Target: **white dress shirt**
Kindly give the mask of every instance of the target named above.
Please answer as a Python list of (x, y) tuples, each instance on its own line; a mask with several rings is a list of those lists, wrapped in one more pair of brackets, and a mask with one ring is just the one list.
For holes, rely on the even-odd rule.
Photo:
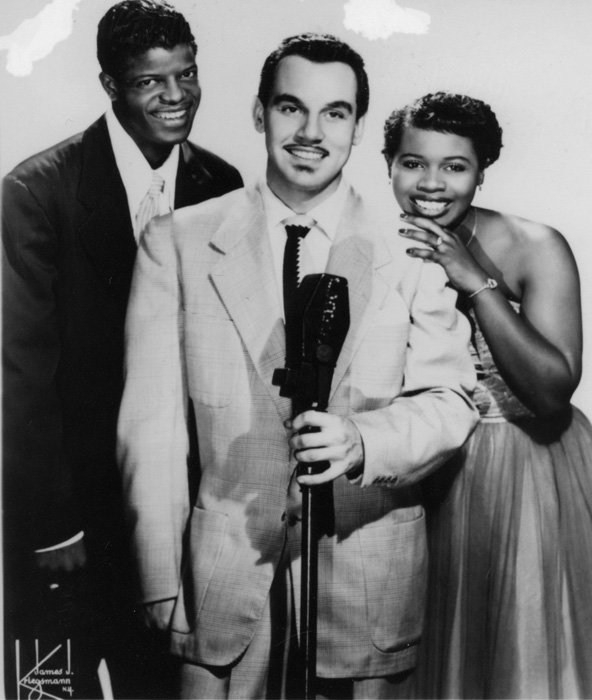
[(166, 214), (174, 209), (176, 178), (179, 159), (179, 144), (175, 145), (166, 161), (158, 169), (153, 170), (139, 148), (122, 126), (112, 110), (109, 110), (106, 115), (107, 126), (117, 166), (126, 192), (130, 214), (134, 229), (134, 235), (138, 243), (140, 233), (137, 229), (136, 218), (140, 205), (150, 187), (154, 171), (158, 173), (164, 181), (163, 196), (160, 197), (160, 215)]
[(261, 183), (261, 187), (274, 268), (279, 294), (283, 302), (283, 263), (284, 251), (287, 235), (285, 228), (286, 222), (309, 226), (310, 231), (301, 243), (301, 252), (306, 261), (300, 268), (301, 275), (325, 272), (331, 247), (334, 240), (347, 193), (347, 185), (342, 177), (337, 189), (332, 195), (305, 214), (298, 215), (276, 196), (265, 182)]

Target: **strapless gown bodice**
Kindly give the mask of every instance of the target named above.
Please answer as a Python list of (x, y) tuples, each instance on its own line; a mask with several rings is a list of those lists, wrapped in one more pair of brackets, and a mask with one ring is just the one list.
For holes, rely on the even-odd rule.
[[(470, 313), (474, 331), (471, 349), (473, 360), (477, 373), (477, 386), (473, 396), (473, 400), (478, 409), (482, 421), (512, 421), (522, 418), (533, 416), (532, 412), (527, 409), (512, 392), (500, 374), (494, 362), (491, 352), (477, 323), (473, 309)], [(516, 313), (520, 313), (520, 305), (515, 302), (510, 302)]]

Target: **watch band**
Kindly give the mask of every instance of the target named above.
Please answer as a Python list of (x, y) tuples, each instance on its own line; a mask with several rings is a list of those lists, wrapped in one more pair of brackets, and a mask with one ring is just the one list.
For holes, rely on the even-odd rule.
[(472, 293), (468, 295), (469, 300), (474, 297), (483, 291), (490, 289), (492, 290), (498, 287), (498, 284), (496, 280), (492, 278), (488, 278), (485, 284), (481, 287), (476, 290)]

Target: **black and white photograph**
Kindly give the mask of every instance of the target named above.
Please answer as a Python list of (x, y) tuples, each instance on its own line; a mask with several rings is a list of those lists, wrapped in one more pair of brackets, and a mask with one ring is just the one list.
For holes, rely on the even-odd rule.
[(2, 179), (2, 696), (10, 700), (265, 700), (311, 700), (592, 698), (592, 253), (588, 206), (592, 181), (592, 4), (587, 0), (3, 0), (0, 28), (0, 175)]

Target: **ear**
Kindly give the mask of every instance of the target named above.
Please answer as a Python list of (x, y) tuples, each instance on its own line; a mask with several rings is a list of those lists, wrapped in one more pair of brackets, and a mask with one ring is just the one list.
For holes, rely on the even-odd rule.
[(355, 146), (361, 142), (364, 131), (365, 121), (365, 115), (359, 119), (356, 123), (353, 136), (352, 143)]
[(255, 128), (258, 133), (265, 133), (265, 116), (264, 114), (265, 110), (263, 105), (257, 95), (254, 99), (252, 111), (252, 115)]
[(111, 76), (103, 72), (99, 73), (99, 78), (103, 88), (113, 103), (118, 99), (118, 90), (116, 82)]
[(482, 169), (479, 173), (478, 180), (478, 186), (480, 186), (483, 184), (484, 180), (484, 172)]

